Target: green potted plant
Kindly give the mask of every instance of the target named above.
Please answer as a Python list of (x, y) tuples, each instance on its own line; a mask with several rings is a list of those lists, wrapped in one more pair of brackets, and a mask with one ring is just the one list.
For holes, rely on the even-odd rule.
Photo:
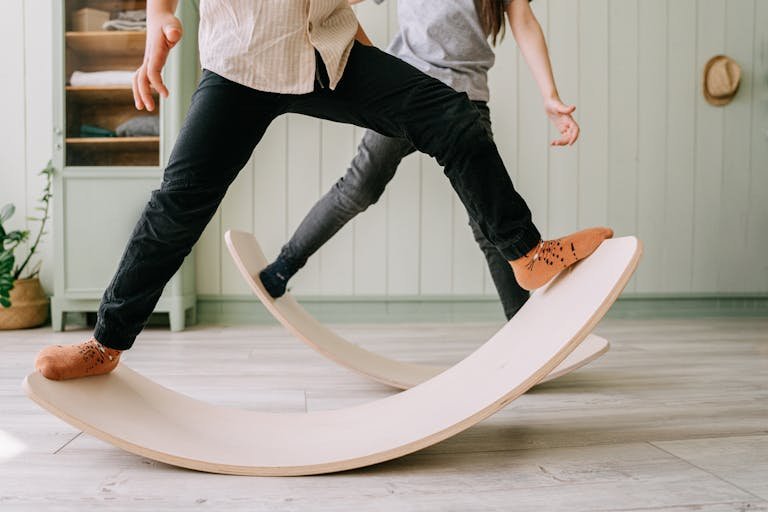
[[(7, 231), (3, 224), (15, 214), (15, 205), (8, 204), (0, 208), (0, 329), (18, 329), (38, 326), (45, 322), (48, 316), (49, 301), (38, 279), (41, 263), (31, 264), (41, 239), (45, 233), (45, 227), (49, 217), (52, 182), (54, 170), (51, 161), (40, 173), (46, 181), (43, 193), (39, 200), (40, 205), (35, 209), (41, 212), (39, 217), (28, 218), (41, 224), (30, 246), (30, 230)], [(28, 245), (29, 249), (24, 259), (17, 263), (16, 253), (19, 248)]]

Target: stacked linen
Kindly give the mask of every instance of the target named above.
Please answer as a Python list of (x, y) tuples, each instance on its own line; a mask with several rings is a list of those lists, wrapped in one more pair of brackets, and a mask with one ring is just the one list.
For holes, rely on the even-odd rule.
[(131, 86), (134, 71), (111, 70), (109, 71), (88, 72), (78, 71), (74, 71), (70, 78), (70, 85), (75, 86), (113, 86), (118, 85)]
[(142, 9), (143, 10), (130, 10), (119, 12), (116, 18), (110, 20), (104, 23), (102, 28), (105, 30), (140, 31), (146, 30), (146, 11)]

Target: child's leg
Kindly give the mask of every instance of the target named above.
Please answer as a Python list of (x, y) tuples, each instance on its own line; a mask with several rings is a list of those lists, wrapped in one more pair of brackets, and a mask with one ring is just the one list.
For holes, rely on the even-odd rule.
[[(130, 348), (155, 306), (166, 283), (178, 269), (216, 210), (228, 187), (248, 160), (254, 148), (269, 124), (280, 112), (283, 96), (257, 92), (229, 81), (212, 73), (206, 72), (194, 96), (193, 101), (165, 171), (161, 187), (153, 193), (134, 229), (117, 270), (103, 297), (94, 336), (100, 347), (121, 351)], [(37, 368), (48, 378), (72, 378), (111, 371), (114, 358), (95, 368), (80, 345), (65, 347), (48, 347), (41, 352), (36, 363)]]
[[(483, 233), (512, 265), (519, 282), (525, 289), (533, 289), (543, 285), (563, 269), (594, 251), (609, 234), (609, 230), (599, 228), (574, 234), (552, 243), (540, 244), (541, 238), (531, 219), (531, 213), (522, 197), (515, 191), (490, 133), (481, 121), (480, 113), (467, 97), (405, 63), (375, 48), (354, 44), (344, 75), (335, 92), (324, 89), (297, 99), (288, 107), (292, 111), (365, 126), (386, 135), (407, 137), (418, 150), (437, 158), (468, 211)], [(554, 257), (541, 258), (543, 249)]]
[(348, 222), (378, 200), (395, 173), (399, 164), (403, 158), (415, 150), (407, 139), (386, 137), (368, 129), (363, 136), (356, 155), (347, 171), (311, 209), (302, 221), (290, 240), (284, 245), (277, 259), (260, 273), (260, 279), (272, 297), (277, 298), (285, 293), (288, 280), (305, 264), (308, 258), (318, 250)]

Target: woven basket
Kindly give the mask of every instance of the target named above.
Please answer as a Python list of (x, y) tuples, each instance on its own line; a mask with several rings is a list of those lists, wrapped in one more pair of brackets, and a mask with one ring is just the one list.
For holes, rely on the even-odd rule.
[(48, 319), (49, 301), (38, 279), (30, 279), (16, 280), (10, 293), (11, 307), (7, 308), (0, 306), (0, 330), (6, 330), (36, 327), (44, 323)]

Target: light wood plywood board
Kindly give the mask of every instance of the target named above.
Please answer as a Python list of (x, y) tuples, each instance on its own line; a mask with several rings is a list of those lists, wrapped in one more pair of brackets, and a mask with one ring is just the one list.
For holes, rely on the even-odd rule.
[[(340, 336), (313, 317), (288, 293), (276, 300), (269, 295), (258, 276), (259, 272), (267, 266), (268, 262), (256, 238), (251, 234), (230, 229), (225, 235), (226, 244), (237, 268), (254, 293), (268, 310), (285, 328), (321, 354), (337, 363), (376, 381), (400, 389), (408, 389), (443, 372), (446, 367), (401, 362), (366, 350)], [(545, 382), (569, 373), (595, 360), (610, 349), (607, 340), (590, 334), (561, 364), (540, 382)]]
[(211, 405), (164, 388), (123, 365), (109, 375), (69, 381), (51, 381), (34, 372), (23, 383), (24, 390), (38, 404), (74, 426), (130, 452), (170, 464), (208, 472), (247, 475), (308, 475), (353, 469), (400, 457), (451, 437), (499, 411), (547, 375), (581, 343), (618, 297), (636, 268), (642, 251), (640, 242), (634, 236), (605, 241), (592, 256), (537, 291), (515, 317), (471, 355), (448, 370), (422, 384), (392, 396), (350, 408), (309, 413), (265, 413)]

